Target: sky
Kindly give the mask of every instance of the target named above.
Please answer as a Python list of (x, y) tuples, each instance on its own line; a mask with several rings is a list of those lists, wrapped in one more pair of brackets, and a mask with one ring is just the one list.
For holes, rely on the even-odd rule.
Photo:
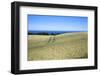
[(88, 31), (88, 17), (84, 17), (74, 16), (57, 16), (43, 15), (28, 15), (28, 31)]

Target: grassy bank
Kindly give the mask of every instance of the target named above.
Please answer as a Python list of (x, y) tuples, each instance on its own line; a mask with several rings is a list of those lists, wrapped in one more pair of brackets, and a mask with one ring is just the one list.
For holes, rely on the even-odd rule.
[(54, 36), (50, 35), (28, 35), (28, 59), (29, 61), (34, 60), (50, 60), (57, 59), (55, 60), (64, 59), (75, 59), (86, 58), (88, 57), (87, 44), (87, 32), (80, 32), (78, 33), (69, 33), (69, 34), (67, 33)]

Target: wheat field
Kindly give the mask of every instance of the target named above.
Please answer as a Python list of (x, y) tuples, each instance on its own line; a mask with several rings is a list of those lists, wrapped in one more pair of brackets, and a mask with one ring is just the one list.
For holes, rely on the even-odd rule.
[(87, 48), (88, 50), (87, 43), (88, 37), (87, 32), (78, 32), (74, 33), (68, 33), (60, 34), (55, 36), (51, 35), (28, 35), (28, 59), (27, 59), (28, 61), (39, 60), (55, 60), (70, 59), (77, 59), (88, 58), (88, 52)]

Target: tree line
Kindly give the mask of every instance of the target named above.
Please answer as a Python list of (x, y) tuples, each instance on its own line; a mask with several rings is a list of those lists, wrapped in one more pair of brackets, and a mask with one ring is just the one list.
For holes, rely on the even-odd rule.
[(61, 33), (55, 33), (51, 32), (53, 33), (43, 32), (36, 33), (30, 32), (28, 32), (28, 35), (57, 35)]

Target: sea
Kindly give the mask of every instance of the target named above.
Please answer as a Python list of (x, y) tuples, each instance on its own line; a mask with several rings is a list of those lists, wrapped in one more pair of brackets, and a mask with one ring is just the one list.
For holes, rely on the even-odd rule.
[(61, 34), (68, 33), (81, 32), (88, 32), (86, 31), (42, 31), (38, 30), (40, 31), (28, 31), (28, 33), (35, 34), (43, 33), (54, 34)]

